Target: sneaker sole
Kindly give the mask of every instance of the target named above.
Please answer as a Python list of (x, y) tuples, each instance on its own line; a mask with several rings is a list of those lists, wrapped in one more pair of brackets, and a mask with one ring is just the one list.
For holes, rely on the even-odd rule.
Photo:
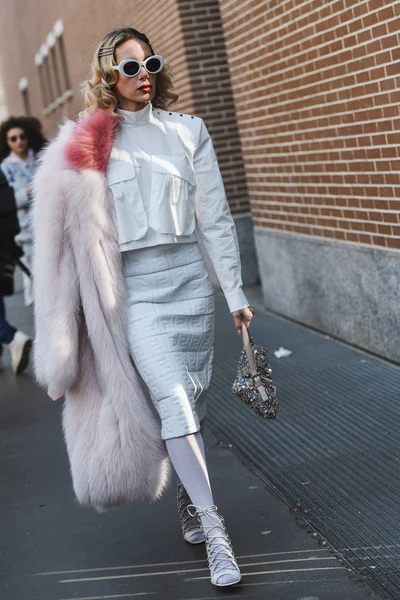
[(32, 346), (32, 340), (27, 340), (23, 348), (21, 357), (19, 362), (15, 370), (15, 375), (19, 375), (23, 373), (23, 372), (28, 366), (29, 365), (30, 353)]
[(183, 537), (185, 541), (186, 542), (191, 545), (197, 545), (205, 543), (205, 538), (201, 540), (197, 541), (194, 542), (187, 539), (186, 538), (184, 535)]
[(229, 583), (223, 584), (214, 583), (212, 584), (216, 587), (230, 587), (236, 585), (241, 582), (242, 578), (241, 576), (237, 581)]

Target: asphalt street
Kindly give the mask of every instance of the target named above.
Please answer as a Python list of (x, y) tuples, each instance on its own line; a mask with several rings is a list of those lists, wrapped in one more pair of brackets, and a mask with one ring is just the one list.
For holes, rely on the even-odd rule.
[[(246, 599), (295, 600), (364, 600), (376, 598), (355, 575), (340, 563), (328, 547), (319, 545), (290, 511), (285, 503), (275, 497), (258, 477), (231, 450), (228, 444), (217, 439), (210, 429), (206, 431), (207, 456), (216, 502), (225, 517), (243, 574), (243, 583), (228, 590), (220, 590), (210, 585), (203, 546), (189, 546), (182, 539), (175, 507), (175, 484), (171, 485), (163, 499), (153, 505), (133, 506), (100, 514), (79, 506), (73, 496), (60, 424), (61, 403), (53, 403), (35, 383), (30, 370), (18, 378), (14, 377), (6, 360), (6, 370), (0, 377), (0, 527), (0, 600), (92, 600), (142, 597), (157, 600), (210, 600), (223, 597)], [(26, 331), (32, 333), (31, 313), (23, 307), (20, 293), (7, 302), (10, 320)]]

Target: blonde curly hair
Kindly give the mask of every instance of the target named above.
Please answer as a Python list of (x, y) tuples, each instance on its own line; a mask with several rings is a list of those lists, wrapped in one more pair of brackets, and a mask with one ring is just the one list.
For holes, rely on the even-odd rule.
[[(117, 97), (114, 88), (119, 76), (118, 72), (112, 68), (115, 63), (115, 49), (129, 39), (137, 39), (147, 43), (153, 55), (155, 54), (147, 36), (130, 27), (115, 29), (105, 35), (96, 48), (91, 67), (91, 78), (83, 83), (83, 91), (86, 110), (98, 108), (107, 110), (115, 117), (121, 120), (122, 118), (117, 112)], [(173, 78), (169, 67), (166, 63), (161, 72), (156, 75), (156, 90), (152, 103), (154, 107), (166, 110), (171, 105), (177, 102), (178, 96), (173, 90)], [(113, 53), (99, 56), (100, 49), (113, 47)]]

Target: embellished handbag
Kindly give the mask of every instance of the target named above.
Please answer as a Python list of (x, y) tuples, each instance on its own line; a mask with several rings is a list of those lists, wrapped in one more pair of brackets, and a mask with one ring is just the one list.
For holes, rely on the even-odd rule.
[(279, 408), (279, 403), (276, 397), (276, 388), (272, 378), (272, 371), (270, 367), (268, 354), (267, 350), (262, 347), (255, 344), (253, 339), (249, 335), (247, 328), (244, 324), (242, 330), (242, 335), (244, 347), (241, 354), (239, 362), (237, 375), (233, 383), (232, 390), (235, 395), (244, 402), (259, 416), (265, 419), (272, 419), (276, 418)]

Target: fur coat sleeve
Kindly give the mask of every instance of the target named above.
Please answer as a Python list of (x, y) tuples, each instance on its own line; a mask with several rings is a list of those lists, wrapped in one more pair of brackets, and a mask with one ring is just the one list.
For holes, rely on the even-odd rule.
[(33, 268), (35, 303), (35, 368), (38, 381), (48, 387), (53, 397), (64, 393), (63, 426), (75, 493), (80, 503), (101, 508), (106, 508), (134, 501), (153, 500), (159, 497), (167, 485), (169, 468), (165, 446), (160, 434), (161, 424), (151, 405), (131, 357), (126, 332), (126, 293), (113, 207), (108, 191), (105, 174), (116, 121), (105, 111), (97, 111), (76, 125), (67, 122), (43, 155), (34, 183), (34, 231), (35, 247)]
[(47, 387), (53, 399), (62, 396), (64, 391), (72, 387), (77, 377), (78, 325), (80, 311), (79, 292), (70, 239), (69, 224), (70, 220), (69, 207), (65, 200), (64, 190), (65, 166), (60, 159), (60, 153), (53, 148), (72, 132), (73, 124), (68, 122), (62, 129), (58, 139), (42, 154), (41, 163), (34, 181), (34, 190), (35, 198), (33, 220), (35, 234), (35, 243), (33, 269), (35, 308), (35, 352), (34, 356), (36, 377), (41, 384)]

